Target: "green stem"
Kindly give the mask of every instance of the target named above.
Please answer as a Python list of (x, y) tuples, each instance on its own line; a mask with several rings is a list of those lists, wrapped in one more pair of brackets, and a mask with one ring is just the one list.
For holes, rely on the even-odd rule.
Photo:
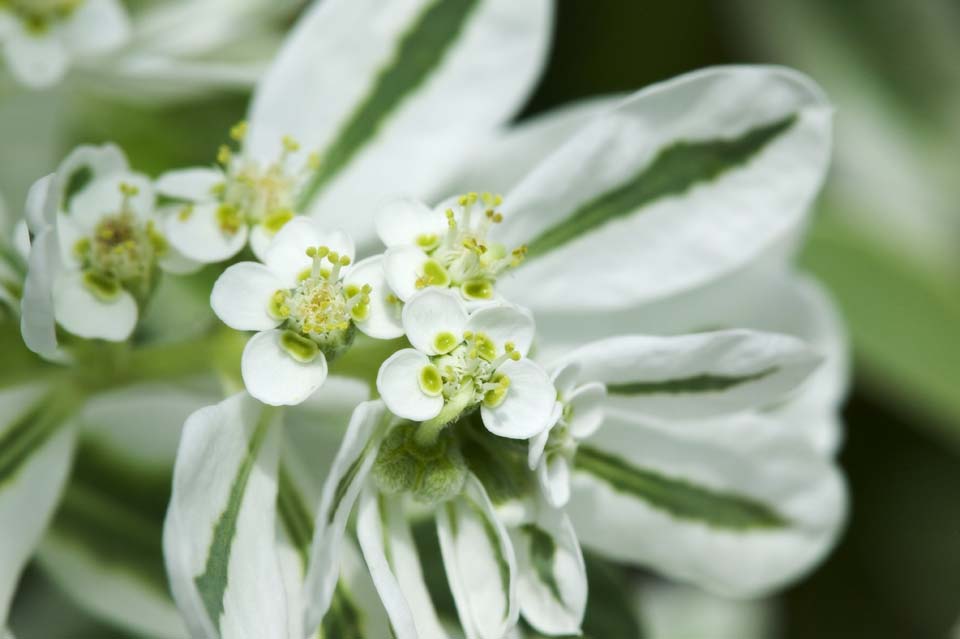
[(474, 386), (472, 381), (467, 381), (461, 389), (453, 397), (446, 401), (440, 413), (432, 419), (424, 422), (419, 426), (414, 436), (415, 443), (422, 447), (429, 447), (434, 445), (443, 429), (450, 423), (459, 418), (472, 402), (474, 394)]

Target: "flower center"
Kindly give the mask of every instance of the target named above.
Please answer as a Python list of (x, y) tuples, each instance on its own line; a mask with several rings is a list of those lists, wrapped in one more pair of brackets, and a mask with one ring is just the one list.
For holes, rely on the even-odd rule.
[(312, 266), (301, 274), (299, 283), (293, 289), (277, 290), (269, 303), (268, 311), (271, 316), (285, 321), (285, 327), (290, 335), (283, 344), (292, 357), (301, 361), (310, 361), (321, 350), (328, 358), (334, 357), (350, 346), (354, 335), (354, 322), (363, 320), (368, 316), (371, 288), (368, 284), (361, 287), (343, 284), (341, 280), (341, 270), (352, 262), (348, 256), (341, 256), (325, 247), (309, 247), (306, 252), (312, 260)]
[[(264, 166), (235, 152), (229, 145), (223, 145), (219, 150), (217, 159), (224, 169), (226, 180), (216, 186), (214, 192), (221, 204), (217, 212), (217, 220), (222, 230), (228, 234), (234, 234), (245, 224), (262, 224), (270, 235), (276, 234), (295, 214), (296, 203), (299, 192), (310, 171), (315, 170), (318, 159), (316, 155), (311, 155), (301, 169), (296, 168), (296, 156), (301, 146), (290, 137), (284, 137), (281, 152), (277, 160)], [(244, 121), (231, 128), (230, 136), (237, 143), (243, 142), (248, 127)]]
[(137, 297), (144, 297), (149, 290), (157, 260), (167, 249), (166, 239), (159, 233), (152, 221), (143, 222), (137, 218), (130, 205), (130, 200), (138, 191), (136, 187), (124, 183), (119, 187), (123, 196), (120, 212), (104, 215), (95, 227), (91, 235), (82, 238), (73, 246), (85, 275), (85, 282), (93, 293), (102, 299), (112, 299), (122, 286), (128, 289)]
[(7, 9), (20, 18), (29, 32), (38, 35), (42, 34), (48, 30), (52, 23), (67, 19), (83, 4), (83, 0), (0, 0), (0, 9)]
[(418, 289), (430, 286), (448, 286), (459, 287), (463, 296), (469, 299), (491, 299), (494, 285), (500, 273), (521, 263), (526, 253), (526, 246), (521, 246), (509, 252), (502, 244), (488, 242), (487, 236), (492, 225), (502, 222), (503, 216), (497, 209), (502, 202), (500, 195), (469, 193), (459, 198), (457, 209), (446, 210), (447, 230), (442, 235), (424, 234), (417, 238), (417, 243), (430, 258), (423, 268), (424, 273), (416, 282)]
[(418, 380), (421, 389), (426, 395), (443, 397), (445, 405), (437, 419), (444, 423), (448, 423), (466, 411), (474, 408), (482, 403), (489, 407), (496, 407), (504, 401), (510, 385), (510, 378), (498, 370), (507, 359), (520, 360), (520, 354), (512, 342), (507, 342), (502, 353), (498, 354), (495, 344), (486, 334), (467, 331), (459, 340), (450, 333), (441, 333), (436, 336), (434, 345), (442, 354), (430, 357), (430, 362), (421, 369)]

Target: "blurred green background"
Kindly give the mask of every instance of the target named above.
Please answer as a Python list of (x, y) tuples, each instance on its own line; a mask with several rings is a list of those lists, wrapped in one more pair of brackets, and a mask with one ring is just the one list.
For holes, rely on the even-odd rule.
[[(946, 637), (960, 616), (960, 238), (960, 3), (953, 0), (693, 0), (673, 3), (614, 0), (559, 0), (554, 47), (546, 73), (521, 117), (585, 96), (632, 90), (696, 68), (722, 63), (779, 63), (799, 68), (822, 84), (837, 107), (837, 147), (832, 177), (820, 200), (801, 263), (830, 287), (849, 325), (855, 353), (855, 384), (846, 412), (848, 433), (840, 459), (849, 480), (853, 509), (845, 536), (827, 562), (772, 603), (776, 638), (921, 638)], [(75, 142), (117, 141), (129, 151), (132, 163), (147, 172), (211, 161), (228, 125), (243, 116), (246, 95), (220, 95), (184, 105), (120, 106), (65, 90), (40, 99), (46, 110), (60, 113), (64, 151)], [(22, 618), (49, 596), (38, 573), (32, 570), (17, 609)], [(4, 109), (30, 110), (38, 97), (3, 104)], [(26, 176), (3, 185), (12, 204)], [(101, 639), (119, 635), (91, 626), (87, 636)], [(33, 140), (53, 132), (28, 131)], [(61, 615), (74, 614), (64, 601)]]

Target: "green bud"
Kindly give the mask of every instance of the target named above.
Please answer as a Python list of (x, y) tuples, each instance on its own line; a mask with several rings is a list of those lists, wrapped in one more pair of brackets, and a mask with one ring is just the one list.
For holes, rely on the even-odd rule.
[(407, 422), (395, 427), (387, 436), (381, 445), (373, 470), (373, 476), (380, 490), (387, 494), (411, 493), (417, 501), (432, 505), (451, 499), (461, 492), (466, 478), (467, 467), (456, 441), (449, 432), (442, 433), (433, 444), (426, 446), (418, 445), (413, 437), (419, 425)]

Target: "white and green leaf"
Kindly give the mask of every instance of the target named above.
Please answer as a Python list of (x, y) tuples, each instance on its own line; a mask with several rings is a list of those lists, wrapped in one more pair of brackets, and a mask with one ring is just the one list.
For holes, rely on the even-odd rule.
[(565, 512), (542, 504), (538, 511), (536, 520), (514, 530), (511, 535), (517, 558), (518, 574), (517, 580), (519, 604), (524, 619), (540, 632), (551, 636), (580, 634), (588, 597), (588, 586), (586, 568), (578, 539), (571, 523)]
[(22, 570), (33, 554), (53, 514), (69, 471), (75, 440), (75, 430), (69, 422), (80, 401), (67, 391), (59, 395), (41, 384), (0, 390), (0, 520), (2, 524), (3, 542), (0, 546), (0, 625), (6, 622), (10, 604)]
[(582, 378), (606, 383), (607, 405), (641, 414), (680, 418), (702, 417), (773, 404), (801, 385), (817, 367), (821, 360), (817, 353), (802, 341), (792, 336), (748, 330), (726, 330), (671, 337), (625, 335), (592, 342), (563, 357), (560, 363), (577, 362), (581, 366)]
[(481, 144), (493, 129), (507, 121), (525, 100), (543, 64), (551, 25), (551, 4), (543, 0), (416, 0), (384, 6), (375, 0), (333, 0), (317, 3), (303, 16), (256, 91), (249, 118), (248, 150), (255, 158), (271, 160), (280, 152), (282, 135), (294, 135), (305, 149), (318, 151), (321, 163), (303, 193), (303, 202), (314, 213), (348, 230), (361, 245), (373, 239), (372, 228), (367, 222), (381, 200), (398, 195), (426, 196), (440, 181), (435, 167), (451, 167), (461, 160), (470, 144)]
[(227, 639), (247, 636), (287, 638), (286, 603), (276, 544), (277, 463), (280, 428), (275, 412), (242, 393), (191, 414), (185, 425), (174, 472), (173, 491), (164, 527), (163, 548), (174, 596), (192, 635)]
[(793, 432), (775, 415), (744, 413), (714, 419), (658, 421), (620, 412), (609, 414), (603, 428), (577, 452), (569, 512), (581, 541), (601, 554), (617, 560), (647, 566), (670, 577), (691, 582), (720, 594), (742, 596), (762, 594), (796, 579), (823, 558), (836, 539), (846, 516), (846, 495), (842, 476), (834, 463), (811, 445), (803, 432)]
[(449, 586), (454, 598), (458, 614), (467, 639), (503, 639), (517, 623), (520, 612), (517, 591), (517, 565), (514, 550), (507, 531), (497, 517), (492, 504), (479, 480), (472, 475), (468, 477), (463, 494), (439, 506), (436, 513), (438, 537)]
[(831, 135), (831, 111), (819, 89), (805, 76), (780, 68), (754, 66), (707, 69), (643, 90), (601, 116), (538, 166), (507, 195), (497, 239), (510, 246), (527, 243), (528, 259), (512, 279), (503, 282), (505, 295), (519, 298), (535, 310), (591, 308), (616, 309), (669, 297), (729, 274), (777, 246), (790, 245), (804, 223), (806, 214), (818, 191), (828, 165)]
[(340, 572), (340, 557), (344, 534), (350, 514), (375, 460), (387, 416), (383, 403), (379, 401), (367, 401), (356, 408), (324, 486), (319, 508), (317, 510), (309, 556), (309, 564), (304, 582), (306, 608), (304, 612), (304, 630), (310, 634), (318, 627), (331, 604)]
[(441, 626), (423, 578), (418, 554), (404, 512), (402, 499), (380, 495), (372, 484), (368, 483), (361, 495), (358, 507), (357, 532), (361, 548), (373, 581), (389, 617), (396, 639), (445, 639), (448, 635)]

